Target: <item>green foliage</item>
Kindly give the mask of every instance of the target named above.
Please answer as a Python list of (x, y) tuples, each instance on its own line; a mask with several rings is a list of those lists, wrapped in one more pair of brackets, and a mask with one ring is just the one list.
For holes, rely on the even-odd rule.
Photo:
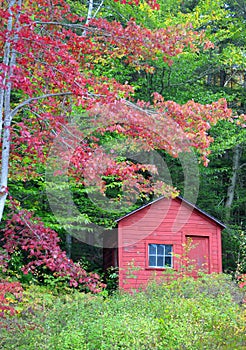
[(118, 288), (118, 279), (119, 277), (118, 272), (118, 268), (116, 267), (109, 267), (105, 273), (104, 276), (104, 281), (107, 287), (106, 288), (107, 293), (110, 295), (112, 295)]
[(230, 226), (222, 233), (223, 253), (222, 255), (223, 259), (223, 264), (225, 267), (226, 272), (233, 272), (237, 275), (242, 273), (246, 273), (246, 236), (245, 231), (241, 230), (238, 226)]
[[(241, 305), (243, 294), (230, 277), (223, 275), (205, 275), (198, 279), (186, 278), (175, 280), (167, 284), (150, 284), (146, 291), (131, 295), (126, 293), (117, 293), (110, 297), (96, 296), (87, 295), (76, 292), (70, 295), (64, 295), (56, 298), (48, 293), (43, 293), (43, 302), (40, 289), (30, 289), (24, 293), (24, 298), (31, 298), (32, 312), (26, 313), (10, 326), (14, 327), (2, 332), (0, 344), (4, 349), (60, 349), (86, 350), (99, 349), (130, 349), (134, 350), (149, 349), (192, 349), (196, 350), (205, 349), (242, 349), (246, 348), (245, 335), (245, 309)], [(39, 306), (35, 308), (35, 301)]]

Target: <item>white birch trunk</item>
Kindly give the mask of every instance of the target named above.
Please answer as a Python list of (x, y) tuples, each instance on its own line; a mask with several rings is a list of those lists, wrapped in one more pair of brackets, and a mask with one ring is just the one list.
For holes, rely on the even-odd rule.
[[(10, 103), (11, 101), (11, 93), (12, 87), (11, 78), (13, 74), (13, 68), (16, 62), (16, 52), (14, 48), (11, 44), (11, 38), (7, 38), (4, 49), (4, 62), (8, 68), (8, 71), (5, 72), (4, 79), (4, 87), (1, 91), (0, 96), (1, 130), (2, 155), (1, 162), (0, 190), (0, 222), (2, 219), (3, 213), (6, 201), (7, 195), (8, 178), (9, 166), (10, 144), (11, 141), (10, 128), (12, 120)], [(7, 27), (8, 33), (14, 29), (13, 24), (15, 19), (15, 25), (16, 33), (14, 37), (14, 42), (18, 41), (18, 28), (19, 24), (18, 19), (19, 15), (15, 16), (11, 9), (15, 4), (17, 0), (11, 0), (9, 3), (9, 17)], [(22, 0), (18, 0), (18, 4), (21, 9)]]
[[(4, 116), (4, 111), (5, 91), (5, 86), (8, 75), (8, 72), (5, 70), (3, 77), (2, 86), (2, 88), (0, 88), (0, 134), (2, 138), (2, 131)], [(5, 67), (9, 67), (10, 59), (10, 51), (11, 49), (10, 38), (8, 38), (5, 43), (4, 47), (3, 58), (3, 63)], [(11, 0), (9, 4), (9, 17), (7, 25), (7, 32), (11, 31), (13, 27), (13, 15), (11, 9), (11, 7), (15, 4), (16, 0)]]
[(92, 13), (94, 5), (94, 4), (93, 0), (89, 0), (89, 4), (87, 18), (86, 23), (87, 25), (92, 17)]

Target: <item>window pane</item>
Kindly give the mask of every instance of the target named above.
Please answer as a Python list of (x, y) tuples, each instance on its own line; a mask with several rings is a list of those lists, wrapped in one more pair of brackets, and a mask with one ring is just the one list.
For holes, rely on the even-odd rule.
[(163, 267), (164, 265), (164, 258), (162, 256), (158, 256), (157, 259), (157, 266), (159, 267)]
[(149, 266), (151, 267), (152, 266), (156, 266), (156, 257), (154, 256), (149, 256)]
[(157, 267), (162, 268), (166, 266), (167, 267), (172, 267), (173, 261), (172, 253), (173, 247), (172, 245), (168, 244), (169, 245), (161, 244), (150, 244), (148, 245), (149, 251), (149, 267)]
[(149, 244), (149, 254), (156, 255), (156, 245), (154, 244)]
[(164, 253), (164, 245), (160, 244), (158, 245), (157, 246), (157, 253), (158, 255), (162, 255), (163, 257)]
[(165, 260), (165, 266), (171, 267), (172, 265), (172, 258), (170, 257), (166, 257)]
[(165, 245), (165, 255), (171, 255), (172, 251), (172, 245)]

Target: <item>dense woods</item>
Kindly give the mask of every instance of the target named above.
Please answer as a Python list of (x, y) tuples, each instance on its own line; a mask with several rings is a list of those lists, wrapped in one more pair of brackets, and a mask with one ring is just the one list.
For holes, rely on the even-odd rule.
[(109, 272), (100, 280), (102, 237), (103, 232), (113, 227), (117, 218), (162, 195), (173, 198), (179, 194), (226, 224), (222, 239), (223, 270), (243, 283), (240, 276), (246, 273), (246, 86), (246, 9), (244, 0), (161, 0), (157, 1), (71, 0), (34, 1), (30, 0), (0, 0), (0, 132), (1, 154), (0, 199), (1, 238), (0, 251), (0, 315), (16, 314), (15, 302), (8, 301), (8, 293), (19, 299), (25, 285), (45, 285), (54, 290), (70, 292), (74, 288), (84, 292), (103, 293), (105, 279), (110, 287), (116, 271)]

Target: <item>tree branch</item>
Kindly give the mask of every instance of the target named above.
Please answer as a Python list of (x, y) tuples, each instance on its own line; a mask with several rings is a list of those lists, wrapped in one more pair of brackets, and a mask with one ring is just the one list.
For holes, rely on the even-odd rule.
[(46, 22), (42, 21), (36, 21), (33, 23), (44, 25), (50, 25), (67, 27), (71, 28), (82, 29), (87, 32), (89, 31), (93, 33), (95, 32), (99, 32), (105, 36), (111, 37), (113, 35), (109, 33), (101, 29), (100, 29), (93, 27), (94, 28), (87, 26), (89, 25), (73, 24), (60, 22), (50, 21)]
[(31, 98), (30, 98), (26, 100), (21, 103), (11, 111), (10, 116), (12, 119), (20, 109), (25, 106), (31, 103), (31, 102), (47, 98), (52, 97), (64, 96), (68, 96), (74, 94), (71, 92), (63, 92), (59, 93), (56, 93), (46, 94), (39, 96)]
[(104, 2), (104, 0), (102, 0), (100, 4), (95, 12), (93, 16), (94, 19), (101, 8)]

